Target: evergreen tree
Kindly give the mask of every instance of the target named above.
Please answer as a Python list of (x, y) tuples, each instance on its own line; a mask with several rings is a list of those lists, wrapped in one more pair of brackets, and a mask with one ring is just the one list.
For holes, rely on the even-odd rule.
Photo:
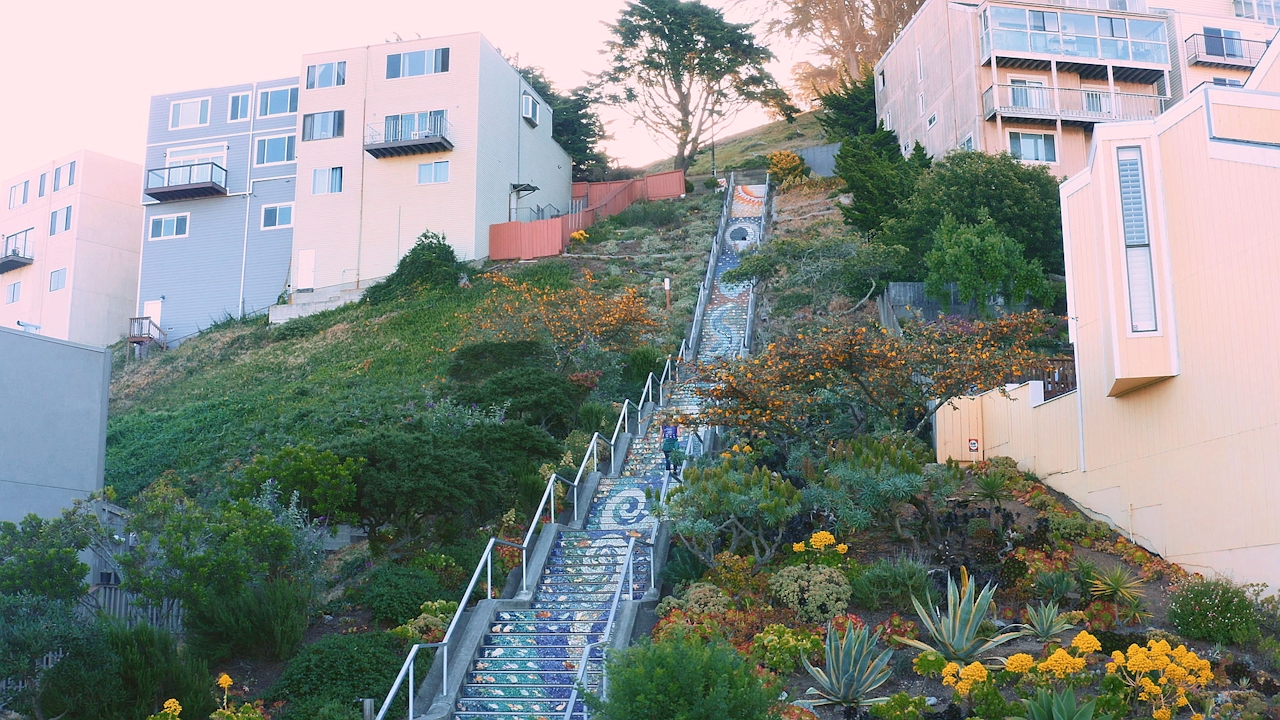
[(855, 136), (843, 142), (836, 159), (836, 172), (845, 182), (853, 203), (841, 207), (846, 223), (863, 232), (879, 231), (886, 221), (899, 215), (903, 205), (912, 195), (923, 165), (927, 167), (928, 160), (919, 144), (910, 161), (903, 157), (896, 133), (880, 126), (874, 132)]

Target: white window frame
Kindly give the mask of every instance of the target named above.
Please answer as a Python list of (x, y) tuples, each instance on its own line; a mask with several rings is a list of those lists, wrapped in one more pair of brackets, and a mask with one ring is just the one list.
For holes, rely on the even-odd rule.
[[(188, 238), (190, 233), (190, 213), (174, 213), (176, 214), (159, 215), (148, 218), (147, 231), (147, 237), (148, 241), (156, 241)], [(163, 224), (165, 220), (175, 220), (175, 233), (172, 235), (163, 235)], [(185, 218), (184, 232), (177, 235), (176, 228), (176, 221), (180, 218)], [(153, 235), (153, 230), (154, 224), (158, 219), (162, 224), (162, 233), (158, 236)]]
[[(73, 160), (56, 167), (55, 166), (53, 180), (53, 192), (57, 192), (65, 188), (73, 186), (75, 182), (76, 161)], [(63, 182), (63, 170), (66, 169), (66, 183)]]
[(521, 117), (534, 127), (538, 126), (540, 122), (540, 104), (536, 98), (529, 92), (522, 92), (521, 103)]
[(42, 198), (47, 194), (47, 187), (48, 173), (46, 172), (39, 175), (38, 189), (38, 193), (37, 197)]
[(1015, 158), (1020, 162), (1031, 164), (1057, 165), (1060, 161), (1060, 150), (1061, 146), (1060, 139), (1056, 132), (1035, 132), (1027, 130), (1015, 129), (1007, 129), (1005, 138), (1006, 150), (1012, 155), (1012, 133), (1018, 133), (1021, 141), (1021, 135), (1038, 135), (1044, 137), (1052, 137), (1054, 142), (1054, 160), (1045, 160), (1029, 159), (1021, 157)]
[(918, 116), (923, 117), (925, 110), (925, 98), (923, 93), (918, 94)]
[[(318, 63), (308, 66), (303, 81), (303, 85), (307, 90), (322, 89), (332, 87), (340, 87), (345, 85), (346, 67), (347, 62), (343, 60), (323, 63)], [(333, 83), (326, 85), (318, 84), (320, 76), (320, 68), (329, 65), (333, 65)]]
[[(295, 133), (285, 133), (281, 134), (256, 137), (254, 140), (254, 167), (262, 167), (289, 164), (296, 162), (296, 149), (297, 141)], [(269, 140), (285, 138), (286, 148), (286, 159), (278, 161), (270, 161), (258, 162), (258, 155), (259, 143), (269, 143)], [(288, 138), (294, 138), (293, 148), (294, 154), (293, 158), (288, 158)], [(265, 159), (266, 154), (264, 151), (263, 155)]]
[[(66, 280), (67, 268), (63, 267), (50, 272), (49, 292), (56, 292), (66, 288)], [(54, 288), (54, 282), (55, 278), (59, 279), (59, 284)]]
[(6, 285), (5, 304), (13, 304), (19, 302), (21, 297), (21, 281), (16, 281)]
[[(55, 210), (50, 213), (50, 237), (69, 231), (71, 225), (73, 213), (71, 204), (62, 208)], [(63, 221), (58, 222), (59, 215)]]
[[(260, 220), (260, 229), (264, 231), (292, 228), (294, 217), (294, 203), (290, 202), (279, 203), (263, 205)], [(270, 226), (266, 225), (266, 215), (269, 208), (277, 209), (277, 224)], [(290, 215), (288, 224), (279, 224), (278, 219), (279, 208), (288, 208)]]
[[(314, 168), (312, 172), (312, 195), (318, 195), (337, 194), (342, 192), (342, 185), (345, 181), (343, 177), (344, 173), (342, 166), (333, 166), (335, 167), (318, 168)], [(333, 190), (333, 179), (335, 170), (338, 171), (337, 175), (339, 179), (339, 186), (337, 190)], [(318, 183), (319, 173), (325, 173), (327, 176), (323, 185), (323, 189), (317, 189), (321, 187)]]
[[(301, 133), (298, 140), (304, 142), (341, 138), (345, 136), (345, 110), (341, 109), (304, 114), (301, 126)], [(322, 116), (332, 116), (329, 125), (330, 134), (317, 136), (316, 131), (318, 123), (316, 119)], [(312, 134), (309, 138), (308, 131)]]
[[(444, 160), (418, 164), (418, 185), (431, 185), (446, 184), (450, 182), (451, 176), (451, 168), (448, 160)], [(423, 181), (423, 169), (429, 166), (432, 167), (432, 180), (428, 181)], [(441, 180), (437, 179), (440, 166), (444, 167), (445, 180)]]
[[(1127, 216), (1123, 191), (1119, 192), (1120, 210), (1118, 220), (1120, 224), (1120, 238), (1123, 244), (1125, 268), (1125, 290), (1128, 303), (1129, 335), (1146, 336), (1160, 333), (1158, 293), (1155, 279), (1156, 275), (1152, 250), (1152, 236), (1142, 147), (1128, 146), (1116, 149), (1118, 189), (1123, 183), (1124, 173), (1120, 163), (1137, 162), (1138, 214)], [(1141, 278), (1149, 291), (1150, 315), (1150, 327), (1140, 327), (1134, 315), (1134, 304), (1135, 276), (1143, 272), (1143, 267), (1134, 265), (1135, 259), (1145, 263), (1146, 278)], [(1132, 242), (1128, 231), (1131, 227), (1136, 231)], [(1127, 218), (1138, 222), (1126, 224)]]
[(930, 129), (936, 124), (937, 120), (937, 116), (936, 112), (931, 114), (927, 121), (927, 128)]
[[(399, 56), (397, 75), (393, 78), (386, 74), (388, 68), (384, 67), (384, 80), (396, 80), (411, 77), (422, 77), (430, 75), (448, 73), (452, 67), (451, 49), (447, 47), (439, 47), (415, 51), (407, 51), (399, 53), (388, 53), (388, 62), (390, 57)], [(424, 57), (424, 73), (410, 75), (405, 72), (406, 67), (405, 56), (418, 52), (430, 53), (432, 58), (431, 63), (431, 70), (427, 71), (427, 65)], [(437, 69), (441, 63), (436, 61), (436, 53), (443, 51), (445, 55), (441, 57), (448, 58), (443, 62), (450, 67), (444, 71)]]
[[(295, 114), (297, 110), (298, 94), (299, 89), (297, 85), (292, 86), (276, 87), (258, 90), (257, 117), (261, 118), (274, 117), (282, 115)], [(272, 112), (269, 103), (270, 93), (289, 91), (286, 102), (286, 110)], [(263, 104), (263, 95), (267, 96), (268, 102)]]
[(916, 47), (917, 77), (918, 82), (922, 82), (924, 78), (924, 68), (922, 56), (922, 52), (920, 47)]
[(957, 148), (962, 150), (969, 151), (973, 151), (973, 135), (968, 135), (958, 144)]
[[(242, 93), (230, 93), (228, 96), (228, 123), (234, 123), (245, 122), (249, 120), (253, 117), (253, 92), (244, 92)], [(233, 117), (231, 113), (235, 103), (235, 98), (244, 98), (244, 102), (241, 110), (246, 113), (243, 117)]]
[[(211, 118), (211, 110), (212, 108), (211, 97), (205, 97), (201, 98), (190, 98), (172, 101), (169, 110), (169, 130), (177, 130), (208, 126)], [(189, 103), (207, 103), (208, 105), (204, 113), (205, 121), (192, 124), (180, 125), (175, 125), (174, 114), (174, 107), (180, 105)], [(178, 116), (180, 121), (181, 115), (181, 111), (179, 110)]]

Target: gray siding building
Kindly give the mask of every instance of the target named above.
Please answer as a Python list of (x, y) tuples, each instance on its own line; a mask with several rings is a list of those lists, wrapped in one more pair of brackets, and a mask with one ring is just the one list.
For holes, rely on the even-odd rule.
[(143, 200), (146, 210), (137, 314), (150, 318), (165, 332), (172, 345), (225, 318), (265, 312), (286, 289), (292, 247), (296, 172), (298, 77), (277, 80), (155, 96), (151, 100)]
[(0, 434), (0, 521), (18, 521), (31, 512), (46, 518), (56, 516), (73, 501), (103, 487), (111, 351), (0, 327), (0, 364), (22, 382), (0, 383), (0, 416), (6, 431)]

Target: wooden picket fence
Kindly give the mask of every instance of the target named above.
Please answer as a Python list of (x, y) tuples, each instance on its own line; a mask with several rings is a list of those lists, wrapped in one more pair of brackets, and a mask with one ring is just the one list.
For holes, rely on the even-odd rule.
[(568, 247), (572, 233), (585, 229), (598, 221), (621, 212), (638, 200), (676, 199), (685, 193), (684, 171), (672, 171), (633, 179), (598, 183), (573, 183), (573, 201), (576, 208), (585, 202), (586, 207), (580, 211), (553, 218), (528, 222), (512, 222), (490, 225), (489, 256), (490, 260), (530, 259), (558, 255)]

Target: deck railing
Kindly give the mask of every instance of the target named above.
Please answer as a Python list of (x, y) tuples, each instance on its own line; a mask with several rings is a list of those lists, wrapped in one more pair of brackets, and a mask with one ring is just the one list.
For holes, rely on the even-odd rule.
[(1188, 63), (1221, 66), (1228, 66), (1248, 69), (1256, 67), (1271, 42), (1236, 38), (1230, 38), (1217, 35), (1194, 34), (1185, 39), (1184, 43)]
[(1007, 117), (1051, 119), (1085, 122), (1101, 122), (1119, 120), (1151, 119), (1161, 114), (1169, 103), (1169, 98), (1157, 95), (1117, 92), (1113, 93), (1106, 89), (1080, 89), (1008, 84), (996, 84), (987, 88), (983, 95), (984, 117), (991, 118), (997, 113)]
[(1022, 372), (1010, 375), (1005, 381), (1006, 385), (1031, 381), (1040, 381), (1044, 383), (1044, 400), (1049, 400), (1077, 389), (1077, 377), (1074, 357), (1054, 357), (1036, 361), (1028, 368)]

